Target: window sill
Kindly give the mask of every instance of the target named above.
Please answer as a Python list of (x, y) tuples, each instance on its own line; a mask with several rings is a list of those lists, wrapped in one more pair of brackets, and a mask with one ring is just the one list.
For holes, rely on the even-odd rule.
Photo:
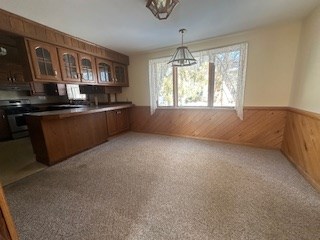
[(200, 107), (167, 107), (163, 106), (161, 107), (157, 107), (156, 110), (186, 110), (215, 110), (213, 111), (218, 110), (235, 110), (235, 107), (204, 107), (206, 106)]

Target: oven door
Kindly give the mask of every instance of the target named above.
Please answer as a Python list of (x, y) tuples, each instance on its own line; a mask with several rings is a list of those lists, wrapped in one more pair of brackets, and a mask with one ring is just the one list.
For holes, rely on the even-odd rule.
[(25, 114), (13, 114), (11, 115), (7, 115), (8, 120), (11, 131), (11, 132), (15, 133), (14, 132), (24, 131), (28, 130), (27, 124), (26, 122), (26, 118)]

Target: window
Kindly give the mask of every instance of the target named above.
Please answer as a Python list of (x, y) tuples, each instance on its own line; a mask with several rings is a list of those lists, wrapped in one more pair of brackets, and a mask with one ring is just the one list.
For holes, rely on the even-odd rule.
[(73, 84), (66, 84), (67, 93), (68, 97), (68, 99), (77, 100), (86, 100), (86, 94), (81, 94), (80, 91), (79, 85)]
[(197, 64), (186, 67), (173, 67), (168, 63), (169, 58), (154, 59), (149, 61), (149, 74), (151, 110), (152, 114), (157, 107), (232, 107), (236, 109), (239, 117), (242, 119), (243, 97), (244, 93), (247, 50), (247, 43), (244, 43), (236, 45), (192, 53), (197, 61)]

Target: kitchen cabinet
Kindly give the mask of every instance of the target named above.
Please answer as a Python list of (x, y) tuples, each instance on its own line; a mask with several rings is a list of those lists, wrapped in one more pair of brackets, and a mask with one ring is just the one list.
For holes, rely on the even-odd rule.
[(18, 236), (14, 223), (7, 204), (1, 184), (0, 185), (0, 239), (7, 240), (18, 240)]
[(60, 63), (60, 66), (62, 74), (62, 80), (68, 82), (80, 82), (88, 84), (96, 83), (96, 74), (97, 76), (94, 59), (92, 56), (67, 49), (59, 48), (58, 51)]
[(129, 109), (118, 109), (120, 110), (115, 110), (106, 112), (107, 117), (107, 121), (108, 131), (109, 136), (112, 136), (122, 132), (130, 129), (129, 114)]
[(96, 67), (95, 64), (94, 57), (86, 54), (80, 53), (78, 55), (80, 68), (80, 72), (81, 82), (89, 84), (96, 83), (97, 75)]
[(1, 64), (0, 62), (0, 83), (8, 84), (23, 83), (25, 82), (24, 75), (24, 73), (22, 65), (15, 64), (11, 63)]
[(106, 141), (107, 141), (107, 126), (104, 112), (96, 112), (88, 114), (83, 114), (72, 116), (72, 114), (65, 113), (61, 113), (61, 115), (56, 118), (52, 114), (47, 116), (35, 117), (31, 115), (27, 117), (27, 121), (34, 152), (38, 161), (47, 165), (52, 165), (62, 161), (71, 156), (98, 145)]
[[(52, 165), (64, 160), (71, 156), (98, 145), (108, 140), (108, 124), (114, 124), (116, 131), (112, 131), (112, 135), (129, 129), (129, 109), (133, 106), (130, 104), (126, 104), (124, 105), (114, 105), (103, 107), (99, 107), (79, 108), (75, 111), (71, 109), (70, 110), (60, 111), (32, 113), (27, 116), (27, 123), (33, 148), (37, 161), (41, 162), (48, 165)], [(109, 119), (115, 123), (113, 123), (107, 120), (108, 116), (113, 116)]]
[(114, 84), (114, 78), (113, 71), (112, 62), (104, 59), (96, 58), (97, 71), (98, 77), (98, 82), (99, 84), (110, 85)]
[(40, 80), (41, 81), (47, 81), (56, 82), (61, 80), (61, 75), (58, 58), (57, 48), (53, 45), (32, 40), (27, 40), (29, 48), (29, 61), (31, 61), (32, 69), (31, 68), (33, 75), (34, 81)]
[(78, 56), (77, 52), (70, 50), (71, 49), (58, 48), (59, 59), (60, 61), (60, 65), (62, 76), (62, 80), (68, 82), (80, 82), (81, 78), (80, 69), (78, 61)]
[(4, 52), (0, 57), (0, 83), (3, 84), (7, 84), (24, 83), (25, 79), (24, 78), (24, 72), (23, 65), (18, 46), (18, 42), (19, 42), (17, 38), (10, 36), (4, 36), (0, 37), (0, 45)]
[(96, 58), (97, 63), (98, 83), (101, 84), (112, 86), (129, 86), (128, 81), (127, 66), (123, 64), (115, 63), (107, 60)]
[(129, 86), (128, 82), (128, 78), (127, 67), (126, 65), (117, 63), (113, 63), (113, 69), (114, 75), (115, 85), (120, 86)]
[(66, 96), (67, 94), (66, 85), (64, 84), (46, 83), (32, 82), (30, 83), (31, 89), (31, 93), (32, 95), (43, 96)]
[(4, 140), (12, 138), (11, 137), (11, 133), (10, 128), (9, 126), (7, 117), (4, 110), (2, 109), (0, 109), (0, 140)]

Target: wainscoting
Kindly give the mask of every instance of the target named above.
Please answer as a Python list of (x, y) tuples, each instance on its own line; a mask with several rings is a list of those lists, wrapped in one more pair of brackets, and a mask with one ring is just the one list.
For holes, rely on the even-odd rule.
[(170, 135), (197, 138), (248, 145), (267, 148), (273, 148), (280, 149), (282, 144), (287, 112), (287, 108), (267, 107), (247, 107), (244, 111), (244, 120), (242, 121), (237, 117), (236, 112), (232, 109), (157, 109), (154, 115), (150, 115), (150, 107), (135, 106), (131, 112), (131, 131)]
[(289, 108), (282, 146), (281, 149), (282, 151), (287, 157), (297, 168), (314, 187), (320, 191), (320, 115), (300, 110)]

